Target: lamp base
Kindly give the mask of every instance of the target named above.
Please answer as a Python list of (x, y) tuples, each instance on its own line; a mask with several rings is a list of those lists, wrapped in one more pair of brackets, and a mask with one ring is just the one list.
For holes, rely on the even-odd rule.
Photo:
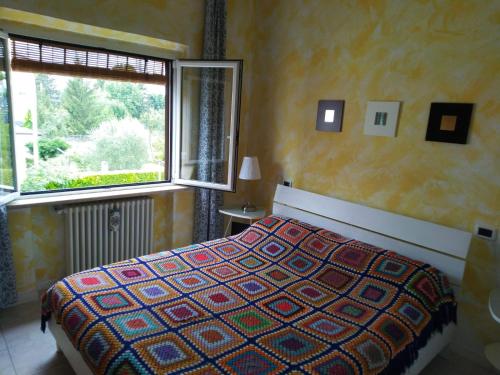
[(256, 206), (250, 203), (250, 202), (246, 202), (241, 208), (244, 213), (251, 212), (255, 212), (257, 210)]

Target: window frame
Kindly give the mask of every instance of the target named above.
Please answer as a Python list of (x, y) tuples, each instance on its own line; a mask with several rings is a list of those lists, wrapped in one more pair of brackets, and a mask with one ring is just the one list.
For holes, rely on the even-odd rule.
[[(238, 59), (216, 60), (190, 59), (180, 59), (173, 62), (173, 77), (172, 81), (174, 88), (173, 118), (174, 123), (172, 129), (174, 136), (173, 143), (172, 166), (172, 182), (175, 184), (203, 188), (228, 192), (235, 192), (237, 179), (240, 117), (241, 105), (242, 74), (243, 70), (243, 60)], [(182, 67), (195, 68), (215, 68), (220, 67), (233, 69), (231, 104), (231, 114), (229, 155), (228, 166), (227, 183), (204, 182), (193, 179), (186, 179), (180, 178), (181, 164), (181, 129), (182, 125), (181, 121), (182, 105)]]
[(13, 186), (0, 185), (0, 189), (6, 191), (13, 190), (0, 197), (0, 205), (5, 205), (19, 198), (20, 194), (20, 188), (17, 176), (16, 154), (15, 149), (15, 137), (13, 117), (13, 111), (12, 107), (13, 103), (12, 98), (12, 93), (10, 61), (9, 39), (9, 35), (0, 30), (0, 38), (4, 44), (4, 65), (6, 78), (7, 94), (8, 108), (9, 128), (11, 151), (11, 161), (13, 172)]
[[(129, 188), (142, 187), (150, 185), (172, 184), (171, 174), (172, 166), (172, 135), (173, 89), (173, 65), (175, 60), (167, 58), (146, 55), (137, 53), (120, 51), (116, 50), (73, 43), (46, 39), (24, 35), (16, 34), (7, 34), (3, 33), (7, 38), (7, 45), (11, 41), (11, 37), (18, 38), (23, 38), (35, 41), (50, 43), (59, 43), (77, 48), (87, 49), (91, 49), (97, 52), (123, 54), (139, 58), (161, 60), (165, 63), (165, 67), (167, 80), (164, 86), (165, 90), (165, 159), (169, 159), (164, 162), (164, 180), (156, 181), (121, 184), (91, 186), (87, 187), (45, 190), (22, 192), (19, 183), (16, 178), (17, 183), (18, 195), (14, 199), (21, 197), (31, 197), (52, 194), (52, 195), (59, 194), (62, 196), (72, 192), (86, 192), (94, 190)], [(61, 75), (71, 75), (61, 71)], [(12, 125), (12, 133), (15, 138), (15, 133)], [(14, 166), (16, 159), (14, 150)], [(44, 73), (49, 74), (57, 75), (55, 73)], [(9, 57), (9, 69), (10, 67), (10, 55)], [(90, 74), (87, 78), (93, 78)], [(11, 112), (13, 107), (10, 107)], [(13, 123), (12, 113), (11, 118)]]

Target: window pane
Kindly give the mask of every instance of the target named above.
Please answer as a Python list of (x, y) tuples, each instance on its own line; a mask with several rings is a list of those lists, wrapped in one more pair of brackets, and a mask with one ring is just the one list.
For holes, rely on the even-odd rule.
[(0, 196), (3, 196), (15, 190), (15, 183), (13, 163), (12, 152), (12, 144), (10, 122), (10, 105), (8, 89), (7, 73), (6, 40), (1, 39), (0, 48)]
[(42, 191), (165, 181), (165, 85), (85, 78), (70, 76), (15, 71), (12, 75), (14, 108), (14, 129), (16, 136), (16, 159), (18, 175), (22, 192)]
[(202, 67), (182, 67), (181, 108), (180, 118), (181, 130), (180, 155), (180, 178), (184, 180), (192, 180), (222, 184), (228, 184), (228, 173), (230, 153), (230, 138), (231, 124), (234, 69), (225, 67), (210, 68)]

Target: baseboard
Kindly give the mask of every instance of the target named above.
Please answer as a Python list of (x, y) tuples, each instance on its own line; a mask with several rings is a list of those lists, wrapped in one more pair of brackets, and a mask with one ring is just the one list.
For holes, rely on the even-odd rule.
[(482, 344), (476, 343), (472, 345), (470, 341), (461, 340), (459, 335), (457, 335), (448, 346), (440, 355), (450, 361), (456, 356), (464, 358), (471, 362), (472, 362), (481, 367), (486, 368), (492, 368), (489, 362), (484, 354), (484, 348)]
[(17, 302), (12, 305), (13, 306), (36, 301), (40, 301), (40, 298), (43, 293), (57, 281), (51, 280), (47, 280), (39, 283), (37, 290), (31, 290), (22, 292), (18, 292), (17, 298)]
[(22, 292), (18, 293), (17, 298), (17, 302), (12, 305), (13, 306), (36, 301), (39, 301), (39, 295), (37, 291), (35, 290), (31, 290), (33, 291)]
[(42, 282), (39, 282), (37, 286), (39, 295), (43, 294), (46, 290), (50, 288), (53, 284), (57, 282), (59, 280), (46, 280)]

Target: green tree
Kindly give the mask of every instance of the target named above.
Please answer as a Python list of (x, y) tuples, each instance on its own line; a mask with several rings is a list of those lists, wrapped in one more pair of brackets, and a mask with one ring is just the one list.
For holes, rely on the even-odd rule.
[(105, 120), (108, 116), (104, 106), (97, 97), (96, 89), (87, 82), (80, 78), (72, 78), (68, 83), (62, 95), (62, 105), (68, 115), (65, 122), (66, 132), (71, 135), (86, 135), (99, 126), (101, 122)]
[(54, 77), (46, 74), (36, 74), (35, 81), (36, 86), (38, 91), (37, 94), (41, 93), (46, 95), (48, 100), (52, 104), (57, 104), (61, 98), (61, 92), (57, 89)]
[(145, 126), (149, 131), (154, 131), (163, 130), (165, 127), (165, 116), (164, 111), (150, 110), (144, 112), (141, 117), (140, 120)]
[(165, 95), (157, 94), (148, 94), (147, 98), (147, 102), (149, 106), (158, 111), (163, 111), (165, 108)]
[(165, 128), (165, 96), (158, 94), (148, 94), (146, 101), (147, 105), (146, 109), (141, 116), (141, 121), (151, 133), (153, 131), (164, 130)]
[(165, 98), (164, 94), (153, 94), (147, 92), (143, 84), (127, 82), (108, 82), (100, 80), (97, 84), (98, 87), (102, 88), (106, 91), (109, 105), (115, 119), (120, 120), (130, 117), (140, 120), (146, 127), (150, 131), (158, 130), (164, 128), (165, 122), (164, 111), (165, 113)]
[(128, 116), (129, 116), (129, 114), (126, 106), (121, 102), (117, 100), (112, 99), (108, 99), (108, 104), (112, 114), (117, 120), (121, 120)]
[[(122, 111), (124, 107), (128, 114), (135, 119), (140, 119), (143, 114), (147, 109), (147, 101), (144, 86), (141, 84), (126, 82), (106, 82), (104, 86), (109, 98), (115, 103), (121, 103), (119, 110)], [(120, 113), (118, 119), (126, 118), (126, 114)], [(114, 114), (118, 113), (113, 109)]]
[(47, 136), (63, 136), (67, 134), (64, 125), (66, 113), (61, 106), (61, 94), (56, 87), (54, 78), (45, 74), (37, 74), (35, 78), (37, 101), (37, 110), (38, 128), (39, 132)]

